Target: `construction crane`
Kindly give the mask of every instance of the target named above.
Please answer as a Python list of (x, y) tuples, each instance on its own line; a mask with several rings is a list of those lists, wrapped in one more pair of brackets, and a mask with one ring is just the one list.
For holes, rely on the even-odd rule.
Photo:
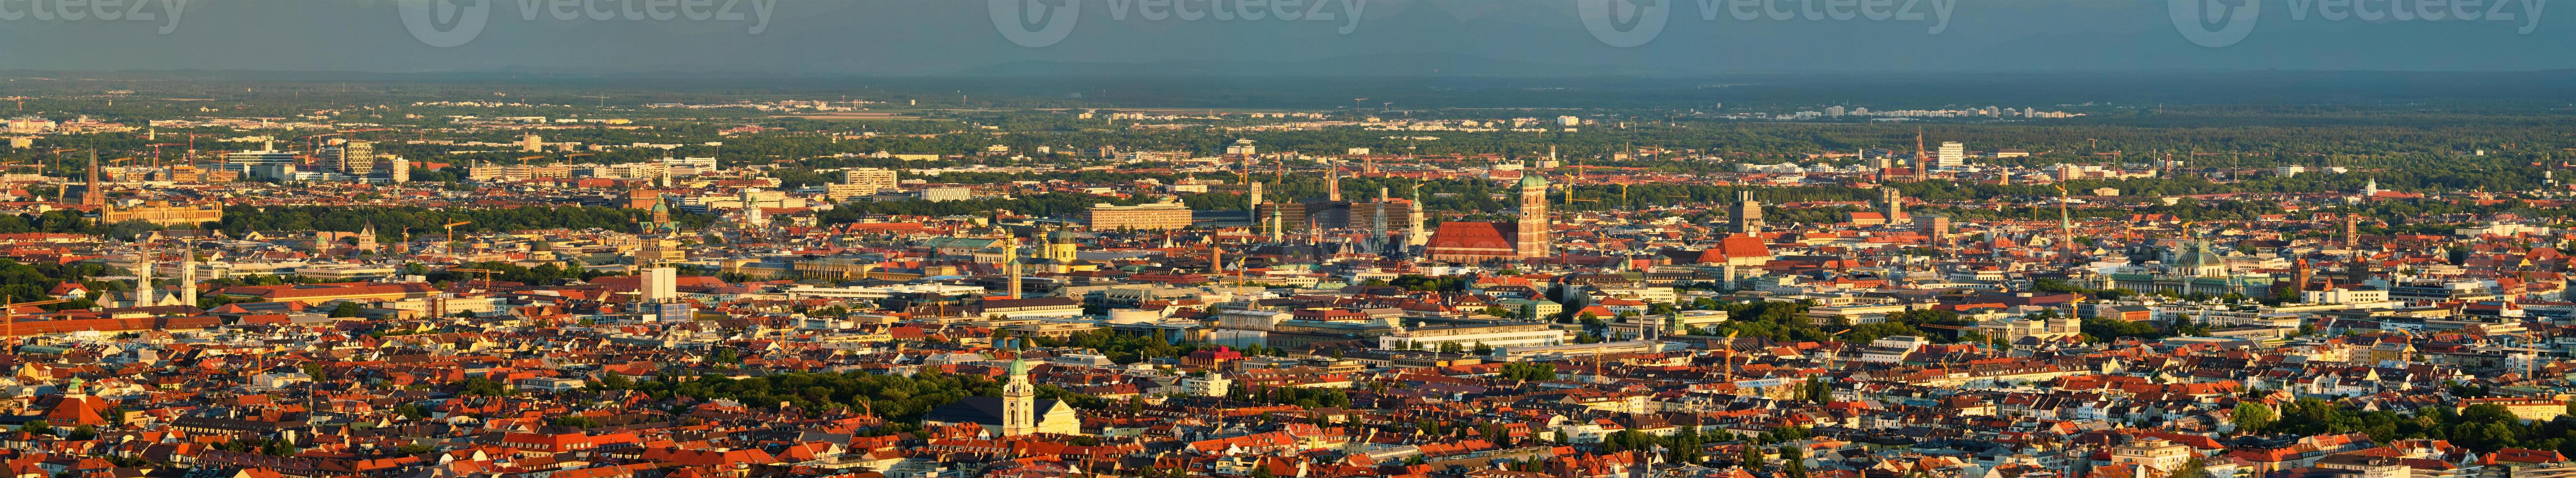
[(43, 169), (49, 169), (56, 164), (60, 164), (60, 153), (72, 151), (77, 151), (77, 149), (69, 148), (64, 148), (51, 151), (53, 157), (51, 161), (44, 164)]
[[(1826, 368), (1829, 371), (1834, 369), (1834, 361), (1838, 356), (1843, 347), (1837, 347), (1832, 352), (1822, 352), (1825, 354)], [(1827, 341), (1841, 342), (1833, 338), (1849, 332), (1853, 329), (1846, 329), (1846, 330), (1834, 332), (1827, 334)]]
[(1735, 339), (1741, 330), (1730, 330), (1720, 351), (1723, 357), (1722, 376), (1726, 382), (1733, 382), (1735, 347)]
[(453, 252), (454, 246), (457, 242), (454, 231), (456, 226), (472, 224), (472, 221), (460, 221), (443, 224), (446, 233), (446, 240), (449, 252)]
[(533, 159), (538, 159), (548, 157), (544, 155), (536, 155), (534, 156), (526, 156), (518, 158), (517, 157), (517, 161), (522, 161), (522, 162)]
[[(451, 273), (457, 273), (461, 272), (470, 274), (477, 273), (483, 274), (483, 282), (484, 286), (489, 287), (495, 284), (492, 275), (501, 272), (496, 270), (473, 268), (449, 268), (444, 271)], [(470, 276), (467, 284), (471, 284)]]
[(610, 98), (607, 96), (597, 96), (583, 95), (579, 97), (599, 99), (598, 107), (604, 107), (604, 100)]
[[(162, 155), (161, 146), (188, 146), (188, 143), (155, 143), (147, 145), (153, 149), (152, 155), (154, 167), (159, 166)], [(193, 151), (192, 147), (189, 151)]]

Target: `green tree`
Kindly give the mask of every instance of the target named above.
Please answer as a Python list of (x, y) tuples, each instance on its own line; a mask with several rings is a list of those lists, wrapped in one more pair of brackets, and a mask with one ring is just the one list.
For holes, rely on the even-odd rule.
[(2240, 401), (2234, 409), (2232, 420), (2238, 430), (2250, 432), (2260, 432), (2273, 423), (2277, 416), (2271, 408), (2258, 402), (2246, 401)]

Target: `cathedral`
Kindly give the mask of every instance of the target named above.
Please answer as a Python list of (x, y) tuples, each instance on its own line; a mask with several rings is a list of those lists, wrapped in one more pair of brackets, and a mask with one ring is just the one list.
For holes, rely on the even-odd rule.
[(1547, 183), (1536, 170), (1525, 170), (1519, 183), (1518, 221), (1511, 223), (1477, 222), (1443, 222), (1432, 235), (1426, 253), (1434, 261), (1472, 263), (1499, 260), (1515, 260), (1545, 257), (1550, 254), (1549, 219), (1547, 208)]
[(2269, 293), (2272, 280), (2268, 275), (2237, 275), (2230, 272), (2225, 260), (2215, 246), (2204, 240), (2181, 240), (2174, 244), (2155, 247), (2158, 261), (2151, 264), (2136, 264), (2124, 267), (2099, 279), (2102, 283), (2096, 285), (2134, 290), (2145, 293), (2202, 294), (2213, 296), (2240, 294), (2248, 296), (2261, 296)]
[(967, 397), (955, 403), (937, 408), (922, 417), (926, 426), (938, 427), (969, 423), (983, 426), (991, 436), (1017, 436), (1037, 434), (1081, 435), (1080, 421), (1071, 406), (1056, 400), (1040, 400), (1036, 398), (1037, 388), (1030, 380), (1030, 365), (1026, 359), (1012, 360), (1009, 369), (1009, 380), (1003, 388), (1001, 397)]

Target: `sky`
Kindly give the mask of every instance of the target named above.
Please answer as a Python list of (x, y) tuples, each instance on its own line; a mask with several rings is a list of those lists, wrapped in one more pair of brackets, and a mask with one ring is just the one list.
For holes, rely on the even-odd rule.
[(0, 0), (0, 69), (62, 71), (163, 70), (351, 71), (396, 73), (497, 71), (613, 75), (675, 72), (812, 76), (1033, 75), (1104, 71), (1390, 75), (1478, 74), (1556, 76), (1841, 72), (1945, 72), (2085, 70), (2276, 70), (2521, 71), (2576, 68), (2576, 0), (769, 0)]

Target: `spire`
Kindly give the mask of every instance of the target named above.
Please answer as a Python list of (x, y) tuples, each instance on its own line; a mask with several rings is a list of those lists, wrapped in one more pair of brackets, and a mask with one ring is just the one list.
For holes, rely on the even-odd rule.
[(99, 177), (99, 163), (96, 149), (91, 149), (89, 153), (89, 163), (86, 169), (86, 182), (81, 204), (85, 206), (97, 207), (106, 205), (104, 191), (100, 188)]
[(1022, 299), (1022, 270), (1018, 254), (1019, 242), (1016, 236), (1010, 236), (1003, 244), (1005, 255), (1005, 267), (1007, 271), (1007, 299)]
[(1424, 231), (1425, 214), (1418, 183), (1412, 187), (1412, 200), (1409, 205), (1409, 210), (1407, 238), (1407, 243), (1412, 246), (1422, 246), (1427, 244), (1428, 238)]
[(1342, 201), (1343, 197), (1341, 192), (1340, 179), (1340, 171), (1339, 167), (1332, 167), (1328, 172), (1327, 187), (1328, 185), (1328, 194), (1327, 201)]
[(148, 245), (138, 245), (136, 275), (134, 290), (134, 306), (141, 307), (156, 305), (155, 290), (151, 282), (154, 275), (153, 266), (155, 259)]
[[(182, 305), (195, 306), (198, 302), (198, 293), (194, 271), (196, 269), (192, 246), (187, 246), (183, 243), (181, 259), (179, 265), (180, 269), (180, 281), (179, 285)], [(372, 224), (369, 228), (372, 235)]]

